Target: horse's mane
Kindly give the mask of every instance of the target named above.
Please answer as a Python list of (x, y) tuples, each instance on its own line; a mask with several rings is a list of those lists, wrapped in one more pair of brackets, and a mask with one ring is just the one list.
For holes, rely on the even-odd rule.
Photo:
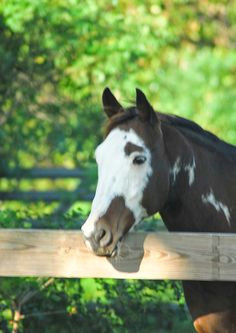
[[(173, 126), (178, 129), (186, 136), (191, 138), (196, 141), (200, 144), (205, 146), (211, 149), (215, 149), (223, 153), (232, 153), (236, 154), (236, 146), (231, 144), (227, 143), (215, 135), (208, 131), (204, 129), (193, 121), (182, 117), (170, 114), (165, 114), (157, 111), (157, 115), (161, 123)], [(121, 112), (110, 118), (106, 124), (105, 130), (106, 136), (114, 128), (121, 124), (130, 120), (138, 116), (137, 108), (133, 106), (128, 108), (123, 112)]]
[(208, 148), (212, 148), (223, 153), (232, 153), (236, 154), (236, 146), (235, 146), (224, 141), (214, 134), (204, 129), (193, 121), (175, 115), (159, 113), (160, 118), (162, 123), (165, 123), (173, 126), (177, 128), (184, 134), (188, 137), (192, 138), (196, 142)]

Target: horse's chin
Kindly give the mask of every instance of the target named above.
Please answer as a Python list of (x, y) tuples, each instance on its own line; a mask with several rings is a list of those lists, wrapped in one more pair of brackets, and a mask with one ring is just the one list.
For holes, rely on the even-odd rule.
[(99, 248), (95, 250), (92, 251), (98, 256), (113, 257), (115, 257), (117, 254), (117, 247), (115, 247), (115, 248), (111, 250), (109, 249), (103, 248)]

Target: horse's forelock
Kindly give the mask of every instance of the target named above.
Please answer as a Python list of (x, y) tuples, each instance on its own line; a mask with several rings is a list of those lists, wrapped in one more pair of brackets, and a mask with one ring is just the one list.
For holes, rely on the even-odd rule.
[(130, 107), (121, 112), (120, 112), (117, 114), (108, 119), (108, 120), (105, 125), (105, 137), (116, 127), (121, 124), (130, 120), (134, 118), (138, 115), (137, 111), (135, 107)]

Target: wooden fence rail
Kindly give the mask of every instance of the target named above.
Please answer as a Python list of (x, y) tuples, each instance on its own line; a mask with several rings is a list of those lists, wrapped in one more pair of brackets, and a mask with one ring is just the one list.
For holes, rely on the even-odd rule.
[(88, 251), (85, 245), (80, 231), (46, 230), (0, 229), (0, 276), (40, 276), (63, 277), (95, 277), (149, 279), (162, 279), (223, 280), (236, 281), (236, 234), (166, 233), (130, 233), (122, 243), (119, 256), (112, 258), (98, 257)]

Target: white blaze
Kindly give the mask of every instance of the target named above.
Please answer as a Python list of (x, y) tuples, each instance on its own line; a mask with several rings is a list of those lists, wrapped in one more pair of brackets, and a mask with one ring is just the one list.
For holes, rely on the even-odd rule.
[[(135, 223), (137, 223), (147, 215), (146, 210), (143, 208), (141, 203), (144, 190), (152, 173), (151, 162), (151, 156), (150, 152), (145, 145), (142, 139), (138, 136), (134, 130), (125, 131), (117, 128), (112, 130), (105, 140), (98, 146), (95, 152), (96, 159), (98, 166), (98, 180), (97, 187), (90, 214), (82, 229), (86, 237), (90, 237), (94, 230), (96, 222), (100, 217), (104, 215), (115, 197), (120, 196), (124, 198), (125, 204), (132, 212), (135, 218)], [(128, 156), (125, 152), (124, 148), (128, 142), (134, 144), (143, 148), (143, 152), (133, 152)], [(136, 155), (141, 155), (146, 157), (146, 161), (140, 165), (133, 164), (133, 161)]]

